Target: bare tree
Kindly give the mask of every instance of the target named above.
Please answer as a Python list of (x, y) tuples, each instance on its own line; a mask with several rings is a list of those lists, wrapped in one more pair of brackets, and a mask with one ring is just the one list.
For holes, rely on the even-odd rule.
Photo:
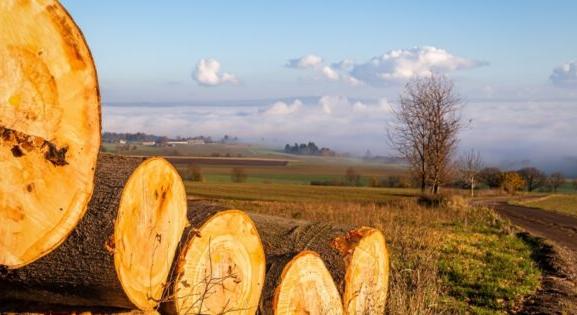
[(544, 173), (540, 170), (534, 167), (526, 167), (517, 171), (521, 177), (525, 180), (527, 191), (531, 192), (545, 184), (547, 179)]
[(554, 172), (556, 173), (553, 173), (549, 176), (548, 181), (554, 193), (555, 192), (556, 193), (559, 187), (565, 183), (565, 179), (562, 173), (558, 172)]
[(433, 194), (438, 193), (440, 187), (447, 179), (458, 139), (457, 134), (461, 127), (459, 112), (461, 102), (454, 89), (453, 83), (444, 76), (431, 75), (433, 76), (413, 79), (407, 83), (403, 92), (400, 97), (400, 105), (395, 111), (395, 125), (388, 131), (392, 144), (409, 163), (414, 176), (418, 180), (422, 193), (429, 186)]
[(458, 163), (460, 172), (464, 180), (466, 180), (470, 186), (471, 192), (471, 197), (474, 197), (474, 190), (477, 184), (478, 180), (478, 176), (483, 168), (483, 164), (480, 153), (474, 150), (472, 150), (462, 155)]

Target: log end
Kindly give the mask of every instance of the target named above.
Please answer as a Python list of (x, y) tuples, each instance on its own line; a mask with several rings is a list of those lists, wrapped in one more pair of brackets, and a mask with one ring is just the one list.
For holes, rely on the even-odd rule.
[(237, 210), (224, 210), (213, 215), (198, 229), (191, 229), (186, 239), (176, 267), (176, 274), (169, 303), (173, 305), (172, 309), (178, 314), (223, 314), (227, 313), (242, 314), (253, 314), (257, 308), (265, 278), (265, 255), (258, 232), (252, 220), (244, 212)]
[(333, 245), (345, 258), (347, 262), (347, 266), (345, 278), (345, 290), (343, 298), (343, 303), (346, 314), (384, 314), (388, 287), (389, 275), (389, 255), (387, 250), (384, 236), (379, 230), (372, 228), (362, 227), (351, 231), (345, 235), (334, 240)]
[(154, 309), (161, 299), (171, 267), (171, 263), (174, 257), (183, 232), (188, 223), (186, 215), (187, 210), (185, 189), (181, 179), (177, 172), (171, 164), (162, 158), (150, 158), (143, 162), (132, 174), (123, 189), (115, 225), (113, 240), (105, 246), (113, 253), (116, 272), (119, 280), (127, 296), (133, 304), (142, 310), (149, 311)]
[(334, 282), (330, 274), (322, 260), (317, 253), (310, 251), (303, 251), (297, 255), (284, 267), (279, 284), (275, 290), (273, 305), (274, 314), (343, 314), (341, 298)]
[(0, 181), (0, 265), (11, 269), (22, 267), (49, 253), (64, 241), (83, 216), (92, 193), (95, 166), (100, 143), (100, 102), (96, 72), (90, 52), (80, 31), (57, 0), (35, 1), (23, 1), (7, 0), (0, 3), (0, 167), (2, 174)]

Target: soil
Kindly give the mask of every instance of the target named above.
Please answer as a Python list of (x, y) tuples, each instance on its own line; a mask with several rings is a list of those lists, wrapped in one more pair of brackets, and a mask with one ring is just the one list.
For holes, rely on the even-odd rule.
[(517, 313), (524, 314), (577, 314), (577, 217), (562, 214), (529, 207), (510, 205), (504, 200), (496, 200), (484, 204), (495, 209), (500, 215), (525, 231), (517, 235), (533, 247), (533, 253), (532, 258), (538, 263), (543, 275), (540, 288), (535, 295), (527, 298), (523, 306)]

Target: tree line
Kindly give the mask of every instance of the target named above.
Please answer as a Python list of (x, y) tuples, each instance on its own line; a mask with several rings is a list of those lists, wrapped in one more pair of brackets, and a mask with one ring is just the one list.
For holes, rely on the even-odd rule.
[(303, 143), (299, 144), (294, 142), (294, 145), (286, 144), (284, 150), (285, 153), (300, 155), (324, 156), (336, 156), (335, 152), (328, 148), (324, 147), (320, 148), (313, 142), (309, 142), (307, 143)]

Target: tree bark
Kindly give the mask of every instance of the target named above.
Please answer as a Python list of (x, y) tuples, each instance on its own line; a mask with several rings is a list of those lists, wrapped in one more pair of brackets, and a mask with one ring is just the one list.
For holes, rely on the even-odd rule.
[[(115, 243), (115, 227), (120, 219), (119, 214), (123, 193), (130, 178), (143, 163), (143, 158), (133, 158), (103, 154), (99, 156), (96, 172), (94, 194), (89, 204), (87, 212), (75, 229), (63, 244), (44, 257), (22, 268), (16, 269), (5, 269), (0, 271), (0, 311), (12, 311), (6, 301), (14, 300), (21, 301), (29, 301), (31, 305), (48, 302), (55, 305), (69, 305), (79, 307), (115, 308), (134, 309), (140, 308), (127, 295), (119, 278), (115, 264), (115, 257), (120, 245)], [(182, 230), (185, 225), (172, 217), (171, 227)], [(170, 186), (165, 187), (167, 194), (176, 194), (175, 198), (179, 198), (177, 188)], [(170, 255), (154, 258), (158, 261), (172, 259)], [(157, 208), (149, 207), (154, 209), (146, 212), (152, 215), (156, 215)], [(21, 304), (18, 310), (23, 311), (29, 305)], [(169, 210), (159, 209), (179, 213), (177, 207)], [(138, 196), (134, 199), (144, 199), (150, 196)], [(148, 250), (145, 248), (137, 248), (134, 252)], [(166, 243), (170, 236), (163, 235)], [(184, 187), (182, 187), (183, 201), (184, 205)], [(132, 222), (137, 227), (140, 222)], [(159, 204), (171, 202), (164, 200)], [(174, 243), (175, 250), (178, 241)]]

